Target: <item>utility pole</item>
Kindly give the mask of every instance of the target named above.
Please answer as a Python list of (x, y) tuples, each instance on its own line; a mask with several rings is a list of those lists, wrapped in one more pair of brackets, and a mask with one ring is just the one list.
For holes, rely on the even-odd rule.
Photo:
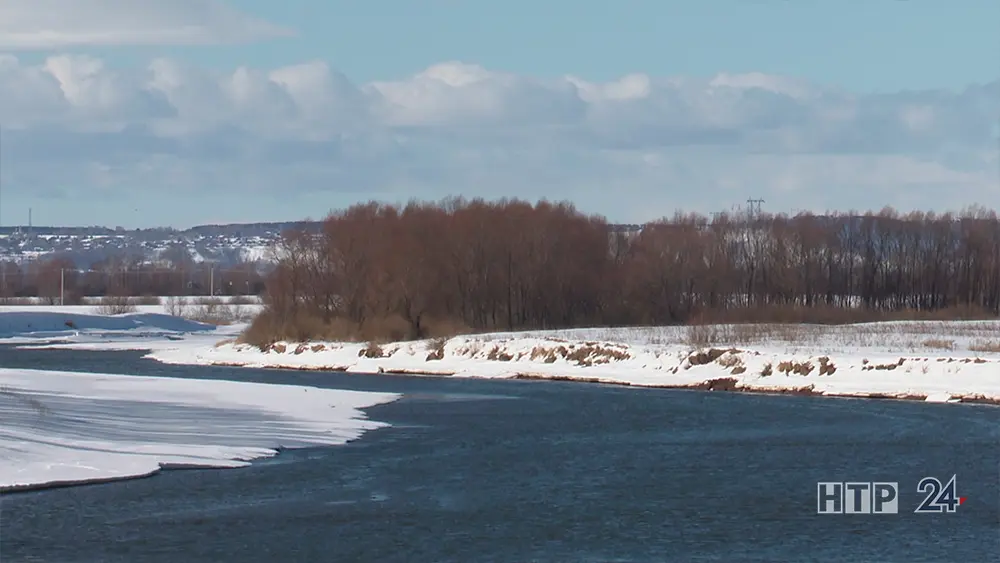
[(214, 265), (213, 263), (210, 267), (210, 296), (214, 297)]
[(60, 273), (60, 307), (65, 305), (64, 297), (65, 293), (65, 268), (61, 268)]

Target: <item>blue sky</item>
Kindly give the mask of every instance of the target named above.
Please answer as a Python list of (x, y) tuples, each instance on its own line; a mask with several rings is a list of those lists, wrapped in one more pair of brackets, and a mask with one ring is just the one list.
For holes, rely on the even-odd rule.
[[(0, 55), (11, 61), (0, 67), (0, 111), (4, 136), (0, 221), (8, 225), (30, 205), (41, 222), (70, 224), (185, 225), (206, 221), (284, 220), (312, 216), (373, 196), (395, 200), (453, 194), (571, 199), (584, 210), (607, 213), (612, 220), (645, 221), (681, 208), (705, 211), (755, 195), (770, 196), (777, 210), (811, 209), (1000, 204), (995, 136), (1000, 88), (1000, 3), (993, 0), (804, 0), (637, 0), (616, 2), (427, 0), (422, 2), (149, 0), (13, 0), (0, 7)], [(610, 190), (622, 196), (606, 202)]]
[(187, 49), (102, 50), (101, 55), (136, 62), (152, 53), (174, 55), (223, 69), (241, 65), (281, 66), (319, 57), (358, 82), (407, 76), (440, 61), (455, 60), (476, 63), (491, 69), (538, 76), (558, 76), (569, 73), (593, 80), (610, 80), (634, 71), (657, 75), (710, 75), (720, 72), (759, 72), (788, 75), (865, 92), (957, 87), (995, 79), (1000, 71), (1000, 35), (996, 32), (1000, 16), (1000, 2), (993, 0), (804, 0), (630, 0), (584, 3), (574, 0), (510, 0), (503, 2), (447, 0), (402, 1), (398, 0), (291, 0), (287, 2), (244, 0), (234, 4), (255, 15), (296, 30), (297, 36), (248, 45)]

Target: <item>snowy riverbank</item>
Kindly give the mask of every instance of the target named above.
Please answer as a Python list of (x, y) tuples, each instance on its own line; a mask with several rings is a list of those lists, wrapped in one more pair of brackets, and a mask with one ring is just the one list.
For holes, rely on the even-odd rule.
[(168, 363), (468, 377), (562, 379), (650, 387), (682, 387), (719, 390), (911, 399), (935, 401), (1000, 403), (1000, 321), (861, 323), (835, 327), (808, 325), (733, 325), (689, 328), (667, 327), (588, 329), (471, 335), (447, 339), (372, 345), (360, 343), (279, 343), (264, 351), (232, 341), (236, 327), (213, 333), (185, 335), (182, 339), (121, 342), (80, 338), (53, 347), (107, 349), (127, 347), (151, 350), (150, 357)]
[[(265, 350), (234, 342), (243, 325), (216, 327), (150, 312), (112, 317), (40, 308), (33, 312), (0, 312), (0, 342), (35, 348), (149, 350), (149, 357), (166, 363), (486, 378), (530, 378), (571, 380), (636, 386), (911, 399), (938, 402), (1000, 403), (1000, 322), (897, 322), (827, 327), (803, 325), (769, 325), (595, 329), (489, 334), (379, 345), (329, 342), (279, 343)], [(394, 395), (291, 386), (78, 373), (0, 369), (0, 490), (145, 476), (170, 466), (236, 467), (285, 447), (340, 444), (382, 424), (366, 420), (362, 408), (396, 399)]]

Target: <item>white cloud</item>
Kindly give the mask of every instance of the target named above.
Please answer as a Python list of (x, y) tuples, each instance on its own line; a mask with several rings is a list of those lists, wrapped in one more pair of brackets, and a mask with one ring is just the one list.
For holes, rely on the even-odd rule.
[(1, 0), (0, 5), (0, 49), (15, 50), (45, 50), (87, 45), (189, 45), (244, 42), (267, 38), (291, 35), (292, 31), (242, 13), (221, 0)]
[(266, 207), (270, 192), (286, 203), (302, 195), (301, 215), (320, 216), (326, 209), (373, 197), (401, 199), (450, 195), (571, 199), (583, 208), (625, 221), (651, 219), (678, 209), (719, 210), (760, 195), (774, 210), (902, 207), (958, 208), (973, 202), (1000, 208), (995, 125), (1000, 114), (1000, 81), (953, 91), (858, 95), (785, 77), (756, 74), (670, 79), (636, 74), (603, 84), (574, 77), (542, 79), (495, 72), (468, 63), (444, 62), (408, 78), (356, 85), (320, 60), (277, 69), (240, 68), (220, 73), (165, 59), (153, 60), (145, 68), (119, 69), (90, 57), (62, 55), (28, 65), (11, 56), (0, 56), (0, 121), (4, 128), (4, 182), (34, 196), (93, 202), (118, 197), (154, 199), (211, 192), (221, 199), (251, 194), (244, 206)]

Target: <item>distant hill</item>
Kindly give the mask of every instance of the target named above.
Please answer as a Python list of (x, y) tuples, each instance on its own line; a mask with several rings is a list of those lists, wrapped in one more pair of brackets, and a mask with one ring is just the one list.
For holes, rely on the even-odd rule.
[[(201, 225), (182, 230), (161, 227), (142, 229), (130, 229), (104, 227), (8, 226), (0, 227), (0, 260), (22, 263), (54, 256), (65, 257), (84, 268), (112, 257), (132, 257), (151, 262), (214, 262), (223, 267), (248, 262), (266, 266), (271, 262), (269, 250), (284, 231), (292, 230), (318, 231), (322, 225), (319, 221), (282, 222), (210, 225)], [(612, 232), (636, 232), (641, 229), (641, 225), (609, 225)]]
[(0, 227), (0, 259), (20, 263), (53, 256), (66, 257), (82, 268), (112, 257), (128, 257), (150, 262), (215, 262), (224, 267), (243, 262), (265, 264), (269, 262), (268, 250), (283, 232), (290, 229), (314, 230), (320, 228), (318, 222), (276, 222), (220, 225), (202, 225), (182, 230), (167, 228), (130, 229), (104, 227), (8, 226)]

